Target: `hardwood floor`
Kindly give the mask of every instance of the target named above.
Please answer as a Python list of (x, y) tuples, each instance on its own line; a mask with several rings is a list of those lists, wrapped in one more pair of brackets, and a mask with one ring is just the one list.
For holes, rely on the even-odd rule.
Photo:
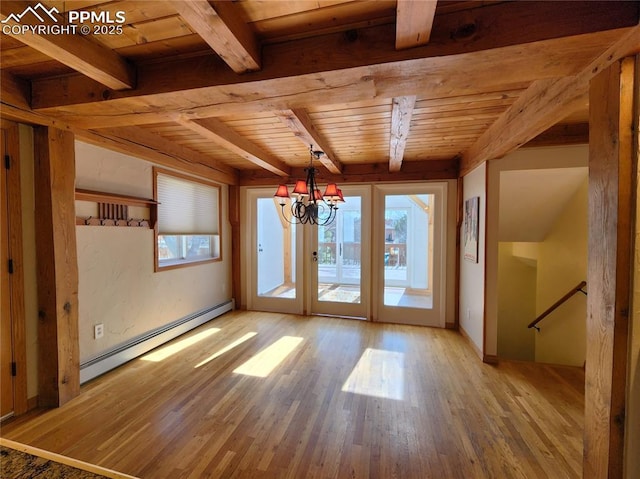
[[(83, 386), (81, 395), (61, 408), (20, 418), (2, 427), (3, 437), (143, 478), (472, 478), (546, 478), (581, 477), (584, 394), (584, 373), (579, 369), (510, 362), (492, 366), (481, 363), (464, 338), (454, 331), (338, 319), (249, 312), (230, 312), (157, 350)], [(177, 346), (190, 337), (191, 344), (179, 351)], [(244, 364), (264, 349), (256, 363)], [(279, 350), (267, 347), (277, 342)]]

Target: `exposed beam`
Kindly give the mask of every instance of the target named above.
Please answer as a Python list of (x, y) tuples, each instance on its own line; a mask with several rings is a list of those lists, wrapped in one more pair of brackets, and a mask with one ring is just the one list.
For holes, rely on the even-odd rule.
[(119, 136), (115, 136), (106, 130), (94, 131), (96, 132), (88, 131), (76, 130), (76, 138), (81, 141), (146, 160), (158, 165), (178, 170), (190, 174), (218, 182), (233, 184), (231, 181), (238, 181), (231, 178), (229, 174), (223, 173), (204, 164), (200, 163), (196, 163), (184, 158), (171, 156), (161, 151), (137, 142), (135, 138), (131, 138), (124, 135), (121, 131), (115, 130)]
[(80, 394), (78, 311), (78, 273), (76, 239), (75, 198), (75, 174), (74, 135), (70, 132), (48, 127), (38, 127), (34, 130), (35, 176), (35, 198), (36, 256), (38, 267), (38, 402), (40, 407), (59, 407)]
[(620, 58), (640, 51), (640, 24), (628, 31), (625, 35), (576, 75), (558, 79), (537, 80), (517, 99), (510, 108), (493, 123), (468, 151), (463, 154), (461, 166), (461, 177), (484, 161), (501, 157), (517, 148), (560, 121), (582, 104), (584, 94), (588, 91), (589, 82), (597, 73), (606, 69)]
[(177, 122), (206, 138), (210, 139), (221, 146), (253, 163), (258, 166), (280, 176), (287, 177), (290, 173), (290, 167), (277, 158), (262, 150), (257, 146), (233, 130), (221, 121), (215, 118), (192, 121), (187, 119), (177, 118)]
[[(15, 21), (13, 16), (3, 26), (3, 31), (25, 44), (87, 76), (100, 84), (115, 90), (134, 88), (136, 83), (135, 69), (123, 58), (115, 52), (87, 39), (79, 34), (38, 34), (31, 31), (19, 29), (21, 24)], [(8, 19), (10, 15), (22, 13), (27, 8), (34, 7), (37, 3), (22, 1), (7, 1), (3, 0), (0, 4), (0, 17), (3, 21)], [(43, 22), (38, 25), (51, 28), (53, 26), (64, 27), (66, 20), (55, 13), (51, 13), (52, 19), (43, 14)], [(14, 25), (19, 33), (12, 33)]]
[[(380, 182), (412, 181), (452, 179), (458, 178), (458, 160), (454, 158), (449, 160), (430, 160), (405, 162), (402, 171), (395, 173), (389, 173), (387, 163), (358, 164), (344, 164), (342, 174), (334, 174), (327, 172), (321, 177), (324, 182), (335, 182), (341, 184), (369, 182), (367, 183)], [(240, 172), (240, 186), (272, 186), (283, 182), (282, 179), (263, 170), (248, 170)], [(305, 177), (304, 168), (292, 168), (287, 183), (294, 183), (297, 178)]]
[[(263, 68), (259, 71), (240, 76), (229, 70), (217, 56), (186, 58), (146, 65), (140, 69), (136, 91), (105, 91), (103, 87), (78, 75), (36, 80), (33, 84), (33, 108), (38, 109), (61, 107), (56, 113), (107, 120), (115, 115), (150, 113), (170, 109), (204, 117), (228, 114), (230, 108), (251, 108), (256, 111), (305, 107), (315, 102), (334, 103), (363, 100), (384, 95), (388, 98), (427, 91), (435, 98), (459, 89), (461, 94), (478, 92), (478, 81), (494, 87), (520, 87), (536, 79), (558, 77), (575, 73), (619, 37), (622, 32), (608, 29), (637, 25), (638, 7), (635, 2), (561, 2), (535, 2), (524, 14), (515, 1), (478, 8), (469, 19), (458, 14), (438, 16), (430, 44), (402, 51), (395, 51), (395, 29), (392, 24), (360, 29), (350, 41), (346, 41), (343, 33), (335, 33), (265, 46), (263, 50)], [(472, 38), (461, 38), (454, 34), (466, 20), (474, 27)], [(531, 28), (531, 17), (546, 19), (540, 28)], [(167, 76), (166, 71), (181, 71), (180, 75)], [(494, 64), (501, 64), (500, 75), (496, 75)]]
[(626, 394), (628, 383), (632, 379), (627, 373), (630, 356), (629, 328), (633, 310), (631, 284), (637, 268), (633, 266), (633, 241), (636, 236), (635, 211), (637, 202), (638, 130), (634, 131), (640, 107), (635, 101), (639, 87), (635, 82), (640, 76), (635, 75), (635, 58), (629, 57), (599, 71), (590, 85), (590, 126), (592, 133), (589, 145), (588, 274), (589, 294), (587, 300), (586, 326), (587, 330), (585, 383), (585, 412), (583, 472), (585, 478), (619, 478), (624, 476), (625, 415), (627, 411)]
[(395, 47), (399, 50), (427, 44), (430, 39), (437, 4), (437, 0), (398, 0), (396, 14), (396, 36)]
[(279, 110), (274, 112), (277, 117), (307, 146), (312, 145), (317, 146), (319, 150), (323, 151), (325, 154), (318, 159), (331, 173), (340, 173), (342, 170), (342, 165), (324, 137), (317, 131), (306, 110), (302, 109), (289, 109), (287, 110)]
[(30, 92), (31, 86), (28, 81), (18, 78), (5, 71), (0, 71), (0, 83), (2, 103), (12, 105), (22, 109), (30, 109)]
[[(202, 59), (184, 59), (170, 64), (150, 65), (155, 71), (141, 74), (141, 89), (135, 92), (107, 92), (103, 101), (102, 90), (90, 86), (79, 76), (33, 81), (32, 106), (36, 110), (88, 128), (97, 128), (163, 122), (166, 111), (174, 111), (189, 119), (309, 107), (318, 104), (346, 103), (429, 92), (430, 98), (443, 98), (454, 92), (459, 96), (524, 88), (537, 79), (555, 78), (573, 74), (583, 68), (596, 56), (620, 37), (622, 31), (614, 30), (594, 34), (513, 46), (473, 53), (410, 60), (264, 80), (238, 83), (238, 79), (255, 79), (254, 75), (262, 76), (269, 70), (266, 66), (259, 72), (234, 77), (233, 83), (211, 86), (205, 84), (220, 76), (220, 65), (214, 61), (209, 65)], [(163, 91), (177, 77), (181, 78), (180, 84), (172, 85), (177, 91)], [(182, 71), (184, 75), (166, 77), (166, 71)], [(494, 64), (501, 64), (501, 75), (496, 75)], [(459, 75), (461, 71), (473, 72), (473, 79), (466, 75)], [(69, 102), (76, 103), (58, 107), (53, 105)], [(86, 91), (93, 92), (87, 99)], [(289, 60), (283, 59), (284, 64), (289, 64)]]
[(401, 169), (407, 140), (409, 135), (412, 115), (416, 100), (416, 95), (393, 98), (390, 140), (389, 151), (389, 172), (397, 172)]
[(257, 39), (253, 31), (240, 17), (237, 8), (232, 2), (224, 1), (216, 1), (211, 4), (206, 0), (175, 1), (171, 2), (180, 15), (199, 36), (237, 73), (259, 70), (261, 68), (260, 47)]
[[(98, 134), (108, 135), (113, 138), (120, 138), (130, 143), (135, 143), (176, 159), (187, 161), (186, 165), (201, 165), (209, 169), (209, 179), (213, 179), (229, 184), (237, 184), (238, 180), (238, 174), (237, 170), (216, 160), (211, 158), (206, 155), (190, 149), (139, 127), (132, 126), (130, 127), (124, 127), (100, 130)], [(169, 162), (173, 163), (165, 166), (174, 167), (173, 162)]]
[(553, 126), (526, 143), (523, 147), (532, 147), (555, 146), (585, 144), (589, 143), (589, 123), (572, 123), (570, 124), (558, 124)]

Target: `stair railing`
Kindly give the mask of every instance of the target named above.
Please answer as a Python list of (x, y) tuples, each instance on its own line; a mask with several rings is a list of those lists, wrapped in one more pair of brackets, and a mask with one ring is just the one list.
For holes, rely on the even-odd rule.
[(586, 297), (587, 293), (583, 288), (587, 285), (586, 281), (581, 281), (577, 286), (573, 288), (549, 308), (538, 316), (537, 318), (528, 325), (528, 328), (535, 328), (539, 333), (540, 329), (537, 325), (540, 321), (550, 314), (561, 305), (569, 299), (575, 294), (579, 292), (583, 293)]

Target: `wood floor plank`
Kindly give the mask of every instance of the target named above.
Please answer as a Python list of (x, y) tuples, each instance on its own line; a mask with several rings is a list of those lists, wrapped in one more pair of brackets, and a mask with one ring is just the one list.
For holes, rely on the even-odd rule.
[[(580, 369), (519, 362), (502, 362), (496, 366), (481, 363), (464, 338), (454, 331), (329, 318), (250, 312), (231, 312), (191, 332), (187, 337), (217, 328), (203, 340), (160, 361), (149, 360), (160, 355), (146, 355), (83, 386), (80, 396), (58, 409), (33, 413), (2, 425), (2, 437), (142, 478), (398, 478), (439, 477), (467, 479), (492, 477), (509, 478), (581, 477), (584, 394), (584, 372)], [(284, 337), (303, 338), (265, 378), (236, 373), (238, 367)]]

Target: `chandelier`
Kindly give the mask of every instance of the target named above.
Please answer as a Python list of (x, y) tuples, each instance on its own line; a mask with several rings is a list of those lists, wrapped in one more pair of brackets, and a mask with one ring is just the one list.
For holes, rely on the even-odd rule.
[(319, 159), (323, 152), (313, 150), (313, 145), (310, 145), (310, 156), (309, 167), (305, 168), (306, 180), (297, 180), (292, 194), (295, 198), (287, 209), (287, 199), (291, 199), (287, 186), (283, 184), (279, 185), (274, 197), (278, 197), (284, 219), (292, 224), (308, 224), (324, 226), (331, 224), (336, 216), (339, 202), (345, 202), (342, 193), (335, 183), (328, 183), (323, 195), (318, 187), (315, 176), (318, 170), (313, 165), (313, 158)]

